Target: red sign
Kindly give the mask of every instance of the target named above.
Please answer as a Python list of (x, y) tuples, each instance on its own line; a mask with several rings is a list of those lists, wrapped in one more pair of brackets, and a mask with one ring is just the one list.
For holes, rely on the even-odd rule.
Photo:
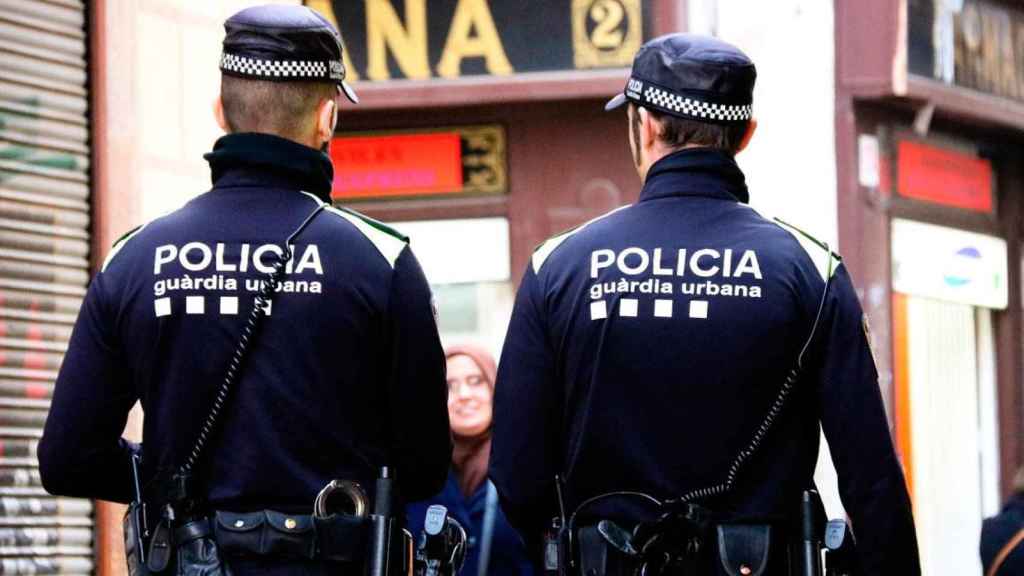
[(384, 135), (380, 136), (340, 136), (333, 139), (330, 151), (335, 171), (331, 197), (348, 199), (357, 198), (430, 195), (461, 192), (463, 185), (460, 135), (456, 132)]
[(993, 212), (992, 183), (992, 169), (989, 161), (972, 155), (905, 140), (898, 143), (898, 182), (897, 191), (901, 196), (974, 211), (989, 213)]

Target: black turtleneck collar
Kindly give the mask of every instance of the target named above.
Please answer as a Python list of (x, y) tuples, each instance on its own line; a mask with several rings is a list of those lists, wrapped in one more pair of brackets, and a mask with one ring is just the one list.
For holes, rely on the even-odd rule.
[(213, 185), (219, 187), (250, 186), (304, 190), (315, 194), (322, 200), (329, 203), (333, 179), (333, 167), (328, 156), (320, 151), (287, 139), (264, 133), (237, 133), (223, 136), (215, 143), (213, 151), (203, 155), (211, 167)]
[(648, 172), (646, 180), (640, 195), (640, 202), (648, 200), (670, 197), (689, 196), (717, 198), (749, 203), (749, 195), (745, 182), (745, 178), (732, 155), (722, 151), (708, 148), (692, 148), (674, 152), (660, 159), (652, 165)]

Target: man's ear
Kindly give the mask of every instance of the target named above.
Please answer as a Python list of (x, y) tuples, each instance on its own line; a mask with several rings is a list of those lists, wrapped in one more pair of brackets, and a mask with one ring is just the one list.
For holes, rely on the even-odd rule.
[(640, 140), (641, 148), (646, 150), (651, 148), (656, 144), (660, 131), (660, 127), (655, 120), (646, 109), (642, 107), (638, 107), (637, 111), (640, 115)]
[(226, 133), (230, 133), (231, 131), (230, 127), (227, 122), (224, 111), (221, 95), (218, 95), (213, 102), (213, 111), (215, 119), (219, 127)]
[(325, 99), (320, 105), (318, 109), (317, 124), (317, 135), (320, 143), (330, 141), (333, 137), (337, 122), (338, 112), (337, 100), (333, 99)]
[(749, 143), (758, 125), (757, 120), (753, 118), (751, 118), (748, 123), (747, 129), (736, 150), (736, 153), (738, 153), (745, 149)]

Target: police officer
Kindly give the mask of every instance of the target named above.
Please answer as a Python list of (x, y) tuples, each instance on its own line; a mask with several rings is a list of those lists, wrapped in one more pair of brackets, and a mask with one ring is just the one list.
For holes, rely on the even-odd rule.
[[(330, 205), (334, 167), (324, 151), (333, 135), (341, 93), (355, 104), (357, 96), (345, 82), (341, 36), (320, 14), (302, 6), (265, 6), (246, 9), (227, 19), (220, 66), (223, 79), (215, 117), (226, 133), (207, 156), (214, 186), (178, 210), (132, 231), (116, 243), (89, 287), (62, 366), (38, 452), (42, 485), (52, 494), (127, 502), (133, 497), (129, 460), (132, 447), (121, 435), (130, 409), (138, 399), (144, 409), (142, 483), (178, 468), (187, 457), (228, 368), (261, 284), (282, 256), (284, 242), (320, 205)], [(292, 258), (250, 344), (250, 350), (197, 473), (200, 494), (211, 510), (311, 513), (317, 492), (334, 478), (359, 482), (372, 503), (374, 482), (383, 466), (391, 468), (401, 497), (412, 501), (433, 495), (443, 487), (452, 455), (446, 406), (445, 360), (438, 336), (428, 283), (404, 235), (348, 209), (326, 207), (294, 238)], [(233, 572), (308, 573), (323, 570), (322, 562), (269, 557), (232, 561)]]
[[(676, 33), (649, 41), (637, 53), (625, 91), (608, 102), (607, 110), (627, 104), (630, 149), (643, 185), (638, 203), (614, 211), (546, 241), (536, 250), (522, 279), (502, 355), (496, 389), (494, 442), (490, 472), (509, 517), (537, 553), (540, 537), (561, 508), (569, 514), (586, 499), (616, 491), (638, 491), (661, 501), (677, 499), (741, 517), (793, 517), (804, 490), (812, 487), (821, 423), (838, 471), (841, 496), (855, 529), (864, 573), (913, 574), (920, 572), (909, 498), (891, 440), (861, 310), (848, 273), (829, 247), (791, 226), (765, 218), (747, 205), (750, 194), (734, 156), (747, 145), (757, 126), (750, 112), (756, 67), (738, 48), (712, 38)], [(606, 515), (614, 519), (633, 514), (612, 501)], [(780, 410), (771, 410), (784, 386), (791, 389)], [(754, 439), (762, 425), (769, 429), (760, 442)], [(799, 151), (793, 151), (792, 169), (798, 169)], [(557, 494), (555, 475), (565, 481)]]
[(984, 571), (987, 576), (992, 576), (1024, 573), (1024, 511), (1024, 467), (1018, 469), (1014, 478), (1013, 492), (998, 515), (985, 519), (982, 526), (979, 550)]

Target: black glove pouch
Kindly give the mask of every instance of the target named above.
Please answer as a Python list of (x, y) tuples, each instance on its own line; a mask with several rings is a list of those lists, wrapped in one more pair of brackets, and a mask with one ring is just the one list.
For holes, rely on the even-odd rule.
[(175, 532), (175, 561), (173, 573), (177, 576), (226, 576), (230, 573), (222, 563), (217, 544), (211, 531), (209, 520), (204, 518), (183, 524)]

